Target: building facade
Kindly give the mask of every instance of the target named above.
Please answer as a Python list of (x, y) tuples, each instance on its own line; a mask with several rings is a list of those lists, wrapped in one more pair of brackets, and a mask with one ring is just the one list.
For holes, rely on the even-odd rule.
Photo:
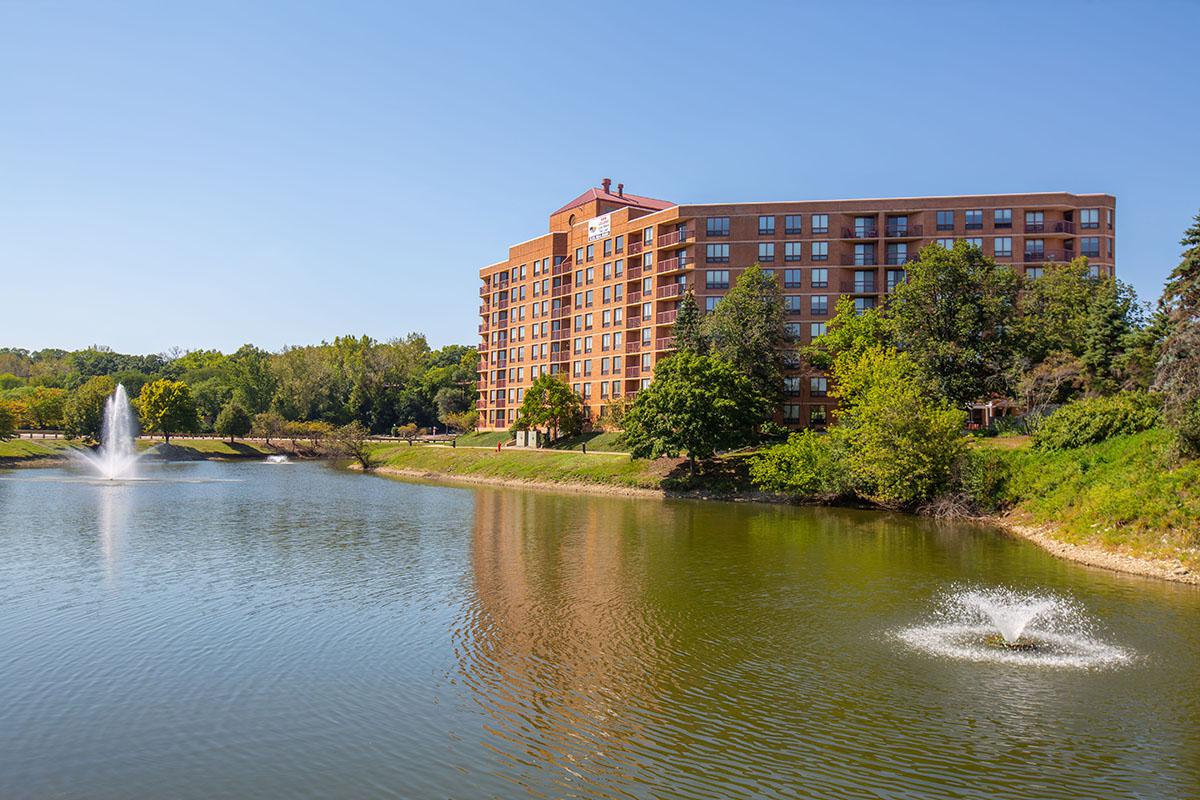
[[(1044, 266), (1086, 256), (1095, 275), (1112, 275), (1115, 268), (1115, 197), (1105, 194), (1048, 193), (907, 198), (682, 205), (627, 193), (606, 179), (550, 215), (548, 233), (510, 247), (507, 259), (481, 268), (478, 402), (481, 430), (504, 429), (514, 422), (526, 388), (542, 373), (561, 374), (582, 398), (588, 418), (598, 421), (605, 406), (634, 394), (650, 382), (655, 364), (673, 350), (673, 324), (682, 295), (691, 288), (701, 308), (711, 310), (746, 267), (756, 263), (773, 272), (783, 289), (789, 332), (799, 347), (823, 333), (840, 297), (849, 295), (860, 309), (876, 306), (905, 276), (905, 266), (928, 243), (951, 245), (961, 238), (979, 246), (984, 253), (1026, 275), (1037, 276)], [(805, 369), (798, 356), (790, 359), (779, 420), (790, 427), (823, 426), (831, 409), (825, 376)]]

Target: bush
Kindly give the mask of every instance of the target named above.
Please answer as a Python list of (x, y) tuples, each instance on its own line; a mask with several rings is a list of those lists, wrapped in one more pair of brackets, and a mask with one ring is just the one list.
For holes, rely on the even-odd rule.
[(1074, 401), (1065, 405), (1048, 417), (1034, 434), (1034, 447), (1041, 450), (1059, 450), (1080, 447), (1101, 442), (1115, 436), (1141, 432), (1160, 425), (1162, 417), (1160, 398), (1145, 392), (1129, 391), (1110, 396)]
[(967, 452), (962, 460), (958, 480), (960, 492), (968, 501), (973, 512), (995, 513), (1006, 509), (1016, 501), (1011, 488), (1013, 469), (1011, 457), (1007, 453), (988, 447), (977, 447)]
[(828, 501), (851, 494), (852, 484), (844, 441), (836, 435), (822, 435), (808, 429), (792, 435), (785, 442), (768, 448), (750, 460), (749, 471), (753, 484), (763, 490), (791, 494), (808, 499)]

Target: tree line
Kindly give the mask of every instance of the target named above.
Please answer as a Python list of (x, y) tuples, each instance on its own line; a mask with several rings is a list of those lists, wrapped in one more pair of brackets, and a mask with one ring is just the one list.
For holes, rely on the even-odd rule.
[(247, 344), (230, 354), (209, 349), (153, 355), (124, 355), (100, 346), (75, 351), (0, 349), (0, 436), (10, 435), (15, 428), (62, 429), (68, 436), (99, 439), (105, 400), (120, 383), (134, 400), (145, 431), (168, 434), (206, 432), (243, 437), (254, 430), (268, 437), (320, 439), (339, 427), (355, 422), (372, 435), (437, 427), (464, 429), (473, 428), (477, 354), (474, 347), (454, 345), (432, 350), (423, 336), (414, 334), (384, 343), (365, 336), (346, 336), (316, 345), (289, 347), (275, 353)]

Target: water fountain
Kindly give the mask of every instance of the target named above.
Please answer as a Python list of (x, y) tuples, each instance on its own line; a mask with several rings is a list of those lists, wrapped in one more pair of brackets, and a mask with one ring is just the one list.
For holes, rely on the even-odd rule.
[(290, 462), (286, 455), (278, 454), (274, 454), (266, 457), (266, 463), (275, 464), (286, 464)]
[(94, 451), (80, 451), (81, 457), (102, 477), (109, 480), (128, 479), (135, 477), (135, 467), (140, 455), (135, 451), (135, 440), (137, 432), (136, 420), (124, 386), (119, 384), (113, 394), (106, 400), (102, 425), (100, 446)]
[(902, 629), (898, 634), (899, 639), (915, 649), (940, 656), (983, 662), (1078, 668), (1116, 665), (1128, 661), (1132, 656), (1124, 649), (1103, 642), (1094, 633), (1092, 623), (1079, 605), (1072, 599), (1048, 593), (1022, 592), (1004, 588), (958, 588), (943, 595), (930, 623)]

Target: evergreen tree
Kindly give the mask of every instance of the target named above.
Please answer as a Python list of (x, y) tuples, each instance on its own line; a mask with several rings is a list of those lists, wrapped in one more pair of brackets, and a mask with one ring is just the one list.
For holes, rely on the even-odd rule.
[(1155, 387), (1164, 394), (1164, 414), (1167, 424), (1175, 431), (1181, 453), (1188, 456), (1200, 456), (1200, 212), (1180, 243), (1184, 248), (1180, 264), (1171, 272), (1164, 290), (1163, 301), (1171, 329), (1162, 346), (1156, 374)]
[(764, 272), (760, 265), (756, 264), (743, 271), (733, 287), (717, 305), (704, 324), (704, 332), (711, 343), (712, 354), (721, 357), (748, 376), (761, 396), (773, 402), (781, 399), (783, 387), (784, 351), (788, 344), (781, 287), (776, 278)]
[(702, 329), (703, 318), (692, 290), (688, 289), (680, 302), (674, 327), (675, 349), (681, 352), (690, 352), (697, 355), (705, 355), (709, 348), (709, 343)]
[(1122, 342), (1130, 330), (1126, 310), (1122, 309), (1117, 282), (1108, 278), (1100, 283), (1090, 305), (1083, 337), (1083, 350), (1081, 361), (1087, 367), (1093, 392), (1108, 393), (1114, 389), (1115, 362), (1121, 351)]

